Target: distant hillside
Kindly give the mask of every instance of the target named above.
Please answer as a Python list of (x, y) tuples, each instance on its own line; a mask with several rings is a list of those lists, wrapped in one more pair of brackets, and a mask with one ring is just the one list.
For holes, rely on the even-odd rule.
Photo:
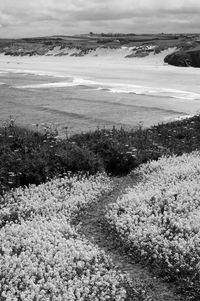
[[(62, 35), (46, 37), (27, 38), (19, 39), (0, 39), (0, 53), (4, 53), (5, 55), (18, 56), (50, 55), (66, 55), (83, 56), (87, 54), (88, 52), (96, 50), (98, 48), (106, 48), (117, 49), (125, 46), (128, 47), (132, 47), (134, 52), (128, 57), (139, 56), (144, 56), (149, 54), (153, 50), (155, 54), (170, 47), (182, 47), (182, 45), (186, 45), (189, 41), (196, 41), (199, 37), (196, 35), (185, 35), (187, 36), (168, 34), (150, 35), (120, 34), (96, 34), (91, 32), (90, 34), (70, 36), (64, 36)], [(68, 54), (67, 49), (75, 49), (73, 53)], [(57, 52), (53, 53), (56, 48)]]

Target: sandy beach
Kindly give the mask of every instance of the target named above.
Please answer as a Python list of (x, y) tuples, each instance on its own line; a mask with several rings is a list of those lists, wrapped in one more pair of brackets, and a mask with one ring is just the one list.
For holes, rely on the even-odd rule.
[[(15, 78), (12, 82), (11, 88), (14, 88), (16, 93), (23, 90), (23, 94), (31, 91), (32, 95), (36, 99), (25, 103), (16, 98), (12, 113), (15, 113), (17, 107), (21, 102), (21, 106), (32, 105), (32, 113), (34, 104), (37, 105), (38, 92), (42, 98), (41, 93), (56, 93), (54, 99), (50, 99), (49, 94), (45, 101), (46, 108), (43, 104), (43, 113), (40, 112), (46, 122), (48, 120), (55, 122), (56, 121), (63, 125), (67, 115), (63, 116), (64, 113), (68, 114), (68, 120), (71, 128), (76, 129), (79, 122), (79, 129), (85, 130), (93, 128), (99, 125), (105, 126), (113, 124), (126, 125), (130, 127), (134, 126), (141, 121), (145, 127), (159, 122), (164, 122), (178, 118), (198, 113), (200, 110), (200, 87), (199, 82), (200, 70), (196, 68), (183, 68), (171, 66), (164, 64), (163, 60), (166, 55), (175, 49), (170, 49), (156, 55), (151, 54), (147, 57), (143, 58), (123, 58), (128, 50), (126, 49), (120, 49), (116, 50), (107, 50), (91, 53), (83, 57), (75, 57), (65, 56), (61, 57), (49, 56), (15, 57), (0, 55), (0, 73), (1, 91), (4, 83), (3, 76), (7, 73), (14, 74)], [(29, 80), (28, 85), (27, 82), (18, 84), (16, 78), (22, 74), (26, 74), (38, 76), (38, 82)], [(6, 99), (6, 94), (1, 95), (2, 107), (4, 102), (4, 112), (9, 113), (11, 109), (5, 110), (5, 105), (10, 96)], [(29, 112), (29, 120), (34, 118), (34, 114)], [(48, 109), (48, 116), (45, 116), (45, 108)], [(92, 118), (95, 120), (90, 127)], [(19, 116), (20, 109), (16, 112)], [(11, 97), (13, 102), (14, 96)], [(41, 109), (42, 103), (39, 104)], [(55, 114), (57, 109), (56, 116), (51, 114)], [(23, 115), (20, 120), (24, 119)], [(80, 99), (81, 94), (82, 102)]]

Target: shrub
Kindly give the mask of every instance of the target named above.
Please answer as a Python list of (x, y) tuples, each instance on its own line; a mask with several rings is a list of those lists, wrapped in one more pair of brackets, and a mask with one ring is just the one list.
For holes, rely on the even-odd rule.
[(92, 152), (86, 148), (82, 148), (66, 140), (62, 140), (53, 132), (47, 131), (44, 133), (34, 132), (17, 127), (13, 124), (10, 124), (0, 129), (0, 194), (11, 188), (22, 186), (26, 186), (30, 184), (39, 184), (48, 180), (56, 176), (62, 175), (70, 171), (76, 173), (80, 171), (84, 173), (94, 174), (99, 171), (103, 171), (103, 164), (99, 158)]
[(0, 195), (4, 191), (12, 188), (30, 184), (39, 184), (55, 176), (62, 175), (70, 171), (74, 173), (79, 172), (93, 174), (104, 171), (112, 175), (124, 175), (130, 172), (141, 164), (151, 160), (156, 160), (163, 155), (177, 154), (178, 155), (200, 149), (200, 116), (196, 116), (184, 120), (158, 125), (145, 130), (140, 126), (135, 130), (116, 129), (114, 126), (112, 130), (104, 129), (98, 129), (92, 132), (78, 134), (62, 139), (59, 138), (57, 131), (45, 126), (40, 133), (40, 127), (37, 127), (35, 132), (16, 127), (13, 121), (8, 122), (0, 131)]
[(123, 175), (129, 173), (133, 169), (137, 167), (141, 162), (146, 162), (149, 158), (156, 159), (161, 155), (163, 150), (153, 144), (146, 134), (146, 131), (144, 131), (140, 128), (136, 131), (128, 131), (122, 128), (117, 130), (114, 126), (112, 130), (104, 129), (97, 129), (96, 131), (83, 134), (78, 134), (73, 136), (68, 140), (72, 141), (81, 147), (83, 146), (89, 149), (94, 153), (100, 157), (104, 164), (105, 171), (114, 175)]

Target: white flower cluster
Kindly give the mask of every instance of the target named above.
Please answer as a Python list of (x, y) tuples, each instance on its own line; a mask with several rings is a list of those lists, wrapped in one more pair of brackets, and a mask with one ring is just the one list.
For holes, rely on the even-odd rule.
[(0, 200), (0, 226), (4, 225), (6, 221), (14, 220), (19, 221), (30, 218), (32, 219), (35, 215), (40, 215), (46, 218), (50, 218), (54, 215), (63, 215), (64, 213), (65, 218), (69, 220), (72, 214), (93, 202), (103, 193), (110, 190), (111, 186), (111, 181), (105, 174), (101, 174), (94, 176), (78, 178), (78, 176), (59, 178), (38, 186), (33, 185), (28, 188), (18, 188), (12, 192), (4, 195)]
[(70, 224), (70, 218), (73, 213), (90, 203), (96, 200), (102, 193), (111, 189), (111, 183), (108, 177), (104, 175), (98, 175), (93, 177), (80, 179), (76, 177), (52, 180), (51, 182), (37, 186), (33, 186), (24, 189), (20, 188), (12, 192), (6, 194), (1, 200), (2, 205), (0, 211), (1, 219), (5, 222), (1, 225), (0, 238), (0, 295), (2, 300), (7, 301), (84, 301), (125, 300), (126, 296), (126, 291), (123, 285), (125, 278), (114, 269), (109, 259), (105, 253), (90, 243), (84, 238), (79, 236), (76, 231)]
[(110, 205), (107, 215), (108, 222), (115, 230), (121, 238), (129, 247), (135, 256), (139, 255), (141, 259), (145, 259), (168, 275), (182, 277), (187, 277), (191, 279), (200, 276), (200, 175), (200, 155), (197, 151), (190, 154), (185, 154), (179, 157), (164, 157), (157, 161), (150, 162), (139, 167), (136, 173), (141, 176), (141, 181), (133, 188), (129, 188), (125, 194), (117, 200), (117, 203)]

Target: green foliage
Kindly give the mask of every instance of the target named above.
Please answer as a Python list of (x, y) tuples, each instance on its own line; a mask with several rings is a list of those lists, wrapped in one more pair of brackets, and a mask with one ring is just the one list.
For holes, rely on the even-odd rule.
[(92, 152), (86, 148), (82, 148), (66, 140), (62, 140), (57, 136), (57, 132), (50, 129), (48, 127), (44, 128), (44, 133), (34, 132), (24, 129), (15, 126), (13, 121), (11, 120), (0, 129), (0, 194), (11, 188), (22, 186), (26, 186), (30, 184), (38, 184), (44, 182), (56, 176), (64, 175), (69, 172), (76, 173), (80, 171), (84, 173), (94, 174), (99, 171), (103, 171), (103, 166), (101, 160)]
[(104, 129), (97, 129), (96, 131), (83, 134), (75, 135), (69, 139), (74, 142), (81, 147), (83, 146), (89, 149), (97, 155), (102, 159), (104, 163), (104, 167), (107, 172), (113, 175), (123, 175), (129, 173), (133, 169), (137, 167), (140, 163), (145, 162), (151, 158), (156, 159), (162, 154), (161, 150), (149, 140), (146, 132), (140, 128), (136, 131), (127, 131), (122, 128), (118, 130), (114, 126), (112, 130)]
[(104, 129), (98, 130), (84, 134), (76, 134), (68, 140), (74, 142), (81, 147), (86, 147), (101, 157), (104, 163), (105, 170), (110, 173), (116, 175), (125, 174), (129, 172), (140, 164), (152, 160), (156, 160), (163, 155), (170, 155), (175, 154), (179, 155), (200, 149), (200, 116), (194, 116), (194, 117), (165, 124), (161, 124), (144, 130), (140, 125), (137, 130), (126, 130), (122, 128), (120, 129), (113, 128), (112, 130)]
[(166, 124), (161, 124), (148, 129), (143, 129), (140, 125), (137, 130), (114, 129), (98, 129), (92, 132), (78, 134), (62, 139), (59, 138), (57, 131), (47, 127), (43, 127), (42, 133), (37, 125), (35, 132), (17, 127), (12, 119), (3, 126), (0, 130), (0, 193), (9, 188), (27, 185), (31, 183), (38, 184), (56, 176), (62, 175), (70, 171), (74, 173), (79, 172), (93, 174), (104, 171), (112, 175), (124, 175), (130, 172), (142, 163), (152, 160), (156, 160), (163, 155), (168, 155), (175, 154), (179, 155), (200, 149), (200, 116), (195, 116), (191, 118)]

